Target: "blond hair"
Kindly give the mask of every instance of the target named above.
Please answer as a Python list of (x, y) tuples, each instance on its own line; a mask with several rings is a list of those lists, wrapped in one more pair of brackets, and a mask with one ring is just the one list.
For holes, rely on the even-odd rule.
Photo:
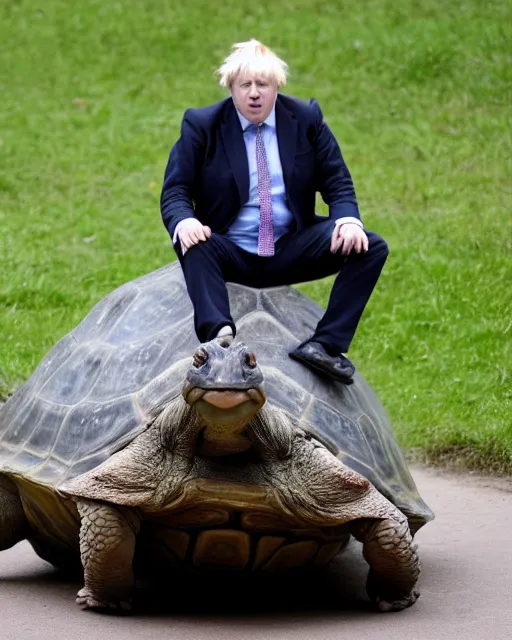
[(235, 78), (241, 73), (247, 73), (261, 76), (276, 83), (279, 88), (286, 85), (288, 65), (275, 54), (267, 47), (255, 39), (252, 39), (248, 41), (234, 44), (232, 53), (226, 58), (221, 66), (216, 72), (220, 77), (219, 84), (224, 87), (230, 88)]

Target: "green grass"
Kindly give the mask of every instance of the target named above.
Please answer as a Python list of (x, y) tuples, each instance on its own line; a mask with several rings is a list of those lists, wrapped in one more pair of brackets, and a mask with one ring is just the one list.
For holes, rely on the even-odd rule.
[[(257, 36), (289, 61), (292, 74), (288, 92), (303, 98), (316, 97), (337, 137), (353, 175), (365, 224), (388, 239), (391, 256), (358, 331), (350, 354), (379, 393), (392, 418), (400, 442), (432, 460), (455, 457), (463, 463), (512, 474), (512, 256), (510, 95), (511, 6), (506, 0), (414, 1), (370, 0), (360, 3), (293, 0), (283, 4), (262, 0), (254, 6), (228, 0), (218, 4), (197, 0), (181, 3), (87, 0), (81, 2), (8, 0), (0, 5), (0, 106), (1, 119), (0, 226), (1, 230), (0, 317), (1, 327), (0, 384), (4, 394), (26, 379), (50, 346), (73, 327), (102, 296), (120, 284), (174, 259), (159, 216), (158, 197), (165, 163), (185, 108), (210, 103), (224, 97), (212, 74), (234, 42)], [(326, 303), (330, 280), (300, 287), (322, 303)]]

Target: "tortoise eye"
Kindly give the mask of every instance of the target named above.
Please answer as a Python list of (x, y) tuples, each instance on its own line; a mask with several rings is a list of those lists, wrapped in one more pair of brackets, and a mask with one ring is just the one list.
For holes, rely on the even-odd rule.
[(255, 368), (257, 365), (256, 358), (253, 352), (247, 352), (245, 356), (245, 364), (251, 368)]
[(207, 362), (208, 358), (208, 354), (205, 349), (201, 348), (199, 348), (195, 353), (194, 355), (193, 364), (194, 367), (199, 368), (205, 364)]

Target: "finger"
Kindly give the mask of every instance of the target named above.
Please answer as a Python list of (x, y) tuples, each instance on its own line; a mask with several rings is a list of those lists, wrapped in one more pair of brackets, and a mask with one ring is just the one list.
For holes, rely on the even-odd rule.
[(340, 236), (339, 241), (339, 245), (338, 249), (343, 255), (344, 250), (344, 246), (346, 239), (345, 240), (344, 236)]
[(339, 250), (343, 243), (343, 237), (344, 237), (342, 225), (337, 225), (333, 231), (331, 238), (331, 250), (334, 254)]
[(211, 230), (212, 229), (208, 226), (203, 226), (203, 228), (206, 238), (210, 238), (212, 233)]
[(353, 245), (354, 249), (358, 254), (361, 252), (362, 248), (362, 239), (360, 235), (358, 234), (354, 237), (354, 241)]
[(339, 247), (339, 227), (335, 227), (332, 233), (331, 237), (330, 252), (335, 253)]
[(338, 252), (343, 242), (341, 238), (337, 238), (331, 248), (331, 252), (334, 254)]
[(179, 235), (181, 243), (186, 247), (184, 248), (189, 248), (190, 244), (189, 236), (189, 232), (187, 230), (183, 230)]
[(349, 255), (351, 248), (348, 239), (344, 239), (344, 241), (341, 250), (342, 255), (347, 256)]
[(206, 241), (207, 238), (206, 238), (203, 227), (197, 229), (196, 236), (199, 241)]
[(344, 240), (342, 250), (342, 254), (346, 256), (348, 256), (350, 253), (352, 249), (353, 245), (353, 237), (349, 236), (350, 237), (345, 237)]
[(193, 245), (198, 244), (200, 240), (198, 236), (199, 229), (195, 228), (191, 230), (190, 235), (190, 239)]
[(182, 236), (180, 238), (180, 243), (182, 251), (182, 253), (184, 256), (189, 247), (187, 240), (184, 238), (184, 234), (182, 234)]
[(196, 242), (193, 237), (189, 229), (183, 234), (182, 241), (185, 245), (186, 249), (188, 249), (192, 247)]
[(366, 252), (368, 251), (369, 245), (369, 241), (367, 236), (364, 232), (363, 241), (363, 251)]
[(333, 253), (337, 253), (339, 251), (343, 244), (343, 236), (339, 235), (335, 238), (333, 245)]

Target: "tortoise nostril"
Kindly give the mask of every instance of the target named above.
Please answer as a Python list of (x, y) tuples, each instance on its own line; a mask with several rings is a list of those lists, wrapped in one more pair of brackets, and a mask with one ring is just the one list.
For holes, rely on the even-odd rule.
[(256, 358), (253, 352), (247, 352), (245, 356), (245, 364), (251, 368), (256, 368), (257, 365)]
[(205, 364), (208, 359), (208, 354), (205, 349), (201, 348), (199, 348), (195, 353), (194, 355), (193, 364), (194, 367), (199, 368)]

